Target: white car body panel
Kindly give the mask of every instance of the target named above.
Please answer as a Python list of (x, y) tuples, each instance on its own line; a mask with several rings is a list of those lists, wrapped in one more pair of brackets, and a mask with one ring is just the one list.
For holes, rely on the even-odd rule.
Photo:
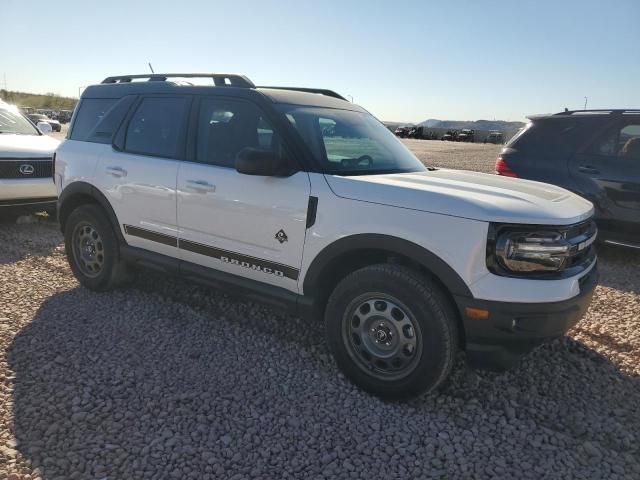
[(593, 207), (590, 202), (562, 188), (543, 183), (467, 171), (441, 169), (416, 173), (343, 177), (327, 175), (327, 180), (332, 190), (341, 197), (417, 210), (490, 222), (565, 225), (579, 222), (588, 218), (593, 214)]
[[(177, 241), (176, 200), (176, 183), (179, 161), (170, 159), (119, 152), (107, 146), (112, 152), (107, 155), (101, 155), (97, 164), (93, 184), (103, 193), (110, 203), (119, 221), (121, 229), (127, 244), (178, 258)], [(148, 233), (152, 232), (161, 234), (165, 243), (145, 238), (138, 234), (134, 234), (130, 226)]]
[[(180, 239), (180, 255), (183, 260), (277, 286), (298, 293), (298, 278), (306, 230), (306, 217), (310, 187), (308, 173), (299, 172), (289, 177), (265, 177), (240, 174), (235, 169), (188, 162), (183, 162), (179, 170), (177, 187), (178, 197), (178, 235)], [(205, 247), (204, 252), (197, 247), (187, 247), (186, 242), (193, 242)], [(281, 242), (275, 237), (282, 229), (287, 239)], [(196, 185), (194, 181), (205, 183), (210, 186)]]

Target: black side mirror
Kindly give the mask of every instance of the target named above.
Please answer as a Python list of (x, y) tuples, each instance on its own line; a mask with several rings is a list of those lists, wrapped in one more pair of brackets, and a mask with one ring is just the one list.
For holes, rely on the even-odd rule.
[(284, 158), (274, 152), (267, 150), (248, 147), (244, 147), (236, 156), (235, 165), (237, 171), (242, 174), (262, 176), (275, 176), (282, 177), (289, 176), (294, 173), (294, 170), (289, 162)]

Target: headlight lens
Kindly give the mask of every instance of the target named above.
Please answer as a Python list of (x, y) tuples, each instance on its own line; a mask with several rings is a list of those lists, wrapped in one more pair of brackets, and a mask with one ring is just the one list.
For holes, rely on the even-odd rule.
[(490, 224), (487, 246), (487, 268), (497, 275), (529, 278), (561, 278), (574, 275), (589, 267), (596, 257), (592, 246), (598, 230), (592, 220), (577, 224), (559, 227), (534, 226), (505, 224)]
[(570, 255), (571, 246), (566, 241), (561, 233), (551, 231), (547, 232), (521, 233), (517, 232), (504, 232), (498, 237), (496, 245), (496, 256), (502, 267), (514, 272), (556, 272), (563, 269)]

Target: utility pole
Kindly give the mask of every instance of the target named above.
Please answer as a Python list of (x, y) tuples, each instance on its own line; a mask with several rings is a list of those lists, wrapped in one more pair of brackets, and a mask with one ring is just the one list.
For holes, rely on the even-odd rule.
[(585, 99), (584, 106), (584, 110), (588, 109), (587, 108), (588, 97), (586, 96), (583, 98)]

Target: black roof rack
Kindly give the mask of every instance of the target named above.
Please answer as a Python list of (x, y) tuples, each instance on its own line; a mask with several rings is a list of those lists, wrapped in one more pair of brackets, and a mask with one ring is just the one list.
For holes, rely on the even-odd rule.
[(348, 100), (339, 94), (334, 91), (326, 89), (309, 88), (299, 87), (289, 87), (267, 86), (259, 86), (255, 88), (260, 88), (282, 90), (286, 90), (297, 91), (301, 92), (318, 94), (327, 96), (343, 100), (348, 101)]
[(553, 115), (562, 115), (585, 114), (613, 114), (636, 113), (640, 113), (640, 109), (591, 109), (587, 110), (566, 110)]
[(251, 80), (244, 75), (207, 73), (200, 74), (190, 73), (173, 73), (171, 74), (141, 74), (133, 75), (113, 76), (105, 78), (101, 83), (103, 84), (124, 83), (129, 83), (134, 79), (148, 79), (148, 81), (165, 81), (170, 78), (212, 78), (215, 86), (229, 86), (247, 88), (256, 88)]

